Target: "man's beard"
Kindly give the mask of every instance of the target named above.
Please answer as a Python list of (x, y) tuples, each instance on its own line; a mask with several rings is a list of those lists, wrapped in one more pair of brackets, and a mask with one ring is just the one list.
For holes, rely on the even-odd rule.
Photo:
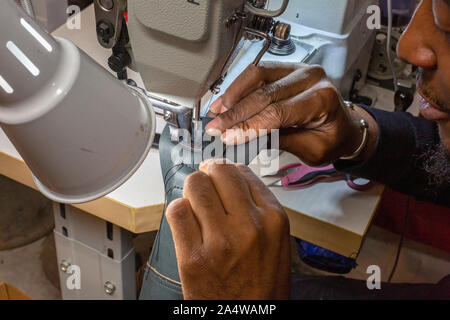
[(433, 88), (428, 84), (426, 79), (430, 77), (425, 73), (427, 72), (420, 68), (418, 69), (417, 80), (417, 85), (424, 98), (433, 104), (441, 110), (446, 111), (450, 110), (450, 105), (445, 101), (441, 99), (435, 94)]
[[(430, 176), (430, 182), (431, 186), (450, 185), (450, 151), (446, 149), (442, 143), (437, 146), (427, 151), (421, 158), (423, 161), (425, 170)], [(423, 97), (431, 102), (436, 106), (442, 110), (450, 110), (450, 105), (440, 99), (435, 95), (432, 87), (427, 84), (426, 78), (428, 78), (426, 72), (420, 67), (418, 71), (417, 84)]]
[(423, 158), (424, 160), (424, 168), (426, 172), (430, 175), (430, 185), (435, 186), (450, 185), (450, 151), (446, 150), (443, 144), (440, 145), (426, 152)]

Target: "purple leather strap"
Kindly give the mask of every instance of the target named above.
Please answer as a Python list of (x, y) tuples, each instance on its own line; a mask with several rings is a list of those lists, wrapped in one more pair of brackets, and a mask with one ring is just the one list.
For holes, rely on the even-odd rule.
[(344, 179), (347, 181), (347, 185), (351, 188), (358, 191), (365, 191), (372, 187), (373, 183), (369, 182), (365, 184), (359, 184), (355, 183), (353, 179), (349, 176), (340, 173), (335, 169), (333, 165), (329, 165), (325, 167), (317, 168), (312, 167), (302, 164), (292, 164), (282, 167), (280, 171), (284, 170), (288, 170), (293, 168), (298, 167), (299, 169), (292, 172), (281, 179), (281, 183), (283, 187), (290, 188), (300, 188), (309, 186), (321, 181), (328, 181), (326, 182), (336, 181)]
[(289, 188), (295, 188), (304, 187), (312, 184), (316, 182), (327, 178), (331, 178), (337, 175), (337, 172), (332, 165), (320, 168), (315, 168), (305, 165), (300, 165), (299, 169), (289, 174), (281, 179), (281, 183), (284, 187)]

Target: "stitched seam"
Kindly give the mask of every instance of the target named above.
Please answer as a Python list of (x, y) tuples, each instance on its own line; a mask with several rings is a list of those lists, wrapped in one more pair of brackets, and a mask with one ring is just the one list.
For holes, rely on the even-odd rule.
[[(172, 166), (165, 174), (163, 179), (165, 183), (173, 177), (178, 171), (182, 169), (183, 165), (184, 164), (179, 164)], [(173, 171), (175, 168), (175, 172), (173, 174), (171, 173), (172, 169)], [(171, 174), (173, 175), (170, 176), (169, 178), (168, 175)]]
[(183, 295), (182, 294), (182, 290), (181, 287), (177, 286), (178, 285), (172, 283), (153, 272), (151, 272), (150, 275), (150, 281), (178, 295), (179, 294)]
[(147, 262), (147, 267), (149, 267), (151, 271), (152, 271), (157, 275), (164, 279), (168, 280), (170, 282), (181, 286), (181, 282), (179, 282), (159, 273), (156, 269)]

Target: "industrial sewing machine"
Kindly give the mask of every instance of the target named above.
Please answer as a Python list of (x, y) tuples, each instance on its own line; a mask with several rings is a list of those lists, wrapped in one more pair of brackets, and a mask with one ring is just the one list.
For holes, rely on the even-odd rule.
[[(207, 114), (209, 104), (215, 100), (249, 64), (263, 60), (318, 64), (322, 65), (344, 98), (358, 100), (358, 91), (364, 83), (374, 41), (374, 32), (366, 27), (366, 22), (368, 17), (367, 8), (379, 1), (375, 0), (356, 1), (352, 0), (336, 2), (332, 5), (326, 0), (311, 1), (303, 0), (292, 1), (287, 5), (286, 1), (246, 1), (259, 9), (266, 7), (279, 15), (284, 10), (279, 22), (274, 22), (267, 13), (256, 12), (238, 14), (234, 13), (232, 26), (228, 21), (209, 30), (205, 31), (204, 16), (200, 14), (201, 8), (197, 8), (189, 1), (183, 4), (166, 4), (157, 10), (153, 10), (159, 1), (139, 1), (128, 6), (130, 20), (127, 28), (122, 16), (127, 7), (125, 1), (117, 1), (120, 5), (113, 5), (111, 1), (95, 1), (96, 7), (97, 31), (99, 43), (106, 48), (112, 48), (113, 54), (109, 60), (109, 65), (122, 79), (126, 77), (126, 66), (139, 71), (144, 80), (146, 88), (193, 110), (193, 118)], [(178, 126), (184, 128), (190, 125), (190, 109), (175, 111), (163, 107), (165, 119), (171, 124), (172, 134), (176, 136), (174, 129)], [(230, 47), (223, 48), (223, 39), (214, 47), (212, 39), (228, 28), (226, 39)], [(216, 94), (201, 111), (200, 98), (208, 89)], [(177, 30), (184, 22), (194, 20), (200, 23), (181, 30)], [(201, 40), (209, 31), (213, 37), (207, 41)], [(131, 47), (127, 45), (129, 28), (131, 36)], [(232, 64), (237, 53), (241, 53), (237, 62)], [(105, 11), (105, 2), (109, 4), (110, 11)], [(218, 49), (222, 51), (222, 56), (217, 56)], [(213, 21), (219, 21), (220, 17), (213, 17)], [(166, 56), (169, 51), (171, 57)]]
[[(128, 25), (116, 21), (123, 16), (120, 10), (110, 21), (121, 27), (120, 34), (105, 33), (104, 28), (108, 25), (112, 29), (113, 23), (106, 22), (100, 1), (96, 9), (99, 42), (105, 47), (113, 48), (113, 54), (109, 60), (109, 65), (121, 78), (126, 79), (125, 67), (130, 66), (138, 70), (143, 78), (146, 88), (158, 96), (176, 103), (171, 110), (157, 97), (148, 95), (153, 105), (160, 108), (164, 117), (168, 121), (170, 130), (163, 131), (159, 147), (161, 164), (165, 185), (167, 204), (182, 195), (183, 180), (196, 169), (195, 163), (185, 162), (185, 166), (176, 167), (169, 155), (176, 144), (185, 143), (185, 138), (180, 143), (180, 130), (190, 130), (194, 139), (188, 139), (193, 154), (202, 150), (202, 120), (206, 115), (209, 104), (217, 98), (249, 64), (256, 64), (262, 60), (311, 63), (321, 64), (345, 97), (358, 98), (357, 82), (365, 78), (374, 39), (373, 33), (366, 28), (367, 7), (374, 1), (343, 1), (332, 7), (327, 1), (297, 1), (270, 3), (269, 12), (259, 11), (255, 15), (254, 8), (267, 8), (267, 1), (249, 1), (254, 7), (247, 7), (248, 11), (229, 11), (226, 19), (215, 17), (214, 21), (225, 20), (225, 24), (218, 24), (212, 27), (209, 41), (204, 34), (204, 16), (188, 3), (160, 8), (152, 1), (128, 2)], [(148, 264), (151, 268), (149, 277), (154, 279), (144, 281), (141, 298), (150, 299), (182, 299), (180, 288), (176, 283), (180, 281), (170, 230), (164, 217)], [(217, 35), (222, 35), (232, 46), (222, 49), (223, 38), (215, 46), (213, 42)], [(204, 107), (201, 103), (201, 98), (209, 89), (213, 94)], [(126, 41), (119, 41), (127, 38), (128, 27), (132, 53), (128, 53)], [(195, 12), (198, 24), (194, 26), (183, 21), (194, 20), (191, 15)], [(314, 19), (302, 19), (316, 12), (322, 13)], [(189, 32), (177, 29), (179, 25), (189, 25)], [(272, 17), (284, 13), (281, 21), (275, 22)], [(166, 289), (168, 279), (174, 283), (171, 290)], [(245, 160), (250, 160), (257, 154), (249, 154)], [(160, 279), (157, 274), (162, 274), (164, 279)], [(220, 33), (227, 30), (231, 33), (226, 34)]]
[[(62, 203), (75, 203), (89, 201), (107, 194), (125, 182), (141, 164), (152, 144), (155, 128), (155, 113), (162, 115), (168, 124), (160, 143), (160, 152), (168, 154), (173, 146), (182, 143), (194, 153), (202, 148), (202, 118), (208, 106), (202, 109), (201, 98), (211, 90), (216, 98), (248, 64), (267, 60), (321, 63), (337, 85), (347, 97), (354, 82), (354, 71), (361, 67), (363, 77), (368, 54), (361, 54), (370, 47), (370, 33), (365, 27), (365, 6), (355, 1), (343, 1), (339, 10), (327, 8), (322, 2), (294, 1), (271, 2), (268, 9), (266, 1), (227, 0), (211, 2), (204, 1), (108, 0), (95, 0), (97, 32), (99, 43), (113, 51), (108, 65), (125, 81), (127, 66), (139, 71), (144, 81), (145, 89), (126, 85), (111, 77), (82, 52), (66, 40), (53, 38), (43, 31), (10, 0), (3, 2), (0, 14), (0, 40), (5, 43), (0, 50), (2, 67), (0, 73), (0, 124), (33, 173), (36, 185), (49, 198)], [(179, 173), (173, 184), (182, 185), (183, 178), (195, 169), (191, 167)], [(171, 165), (166, 156), (162, 156), (162, 169), (166, 174)], [(190, 132), (193, 139), (179, 141), (181, 130)], [(309, 10), (320, 10), (322, 19), (311, 19)], [(348, 43), (357, 43), (360, 51), (348, 49)], [(362, 28), (367, 37), (360, 38), (357, 28)], [(180, 194), (174, 194), (168, 197), (168, 202)], [(280, 21), (273, 20), (284, 12)], [(125, 10), (128, 15), (128, 24), (124, 18)]]
[[(192, 140), (183, 143), (199, 151), (202, 142), (201, 99), (210, 89), (217, 97), (250, 62), (256, 64), (261, 60), (271, 60), (316, 63), (321, 64), (345, 97), (350, 96), (358, 79), (364, 78), (368, 63), (371, 47), (371, 33), (365, 26), (366, 8), (374, 0), (358, 1), (343, 1), (335, 6), (329, 6), (326, 1), (272, 1), (268, 7), (266, 1), (254, 0), (210, 1), (108, 0), (94, 0), (99, 44), (113, 50), (108, 63), (121, 79), (126, 79), (126, 66), (139, 70), (146, 87), (140, 89), (127, 87), (112, 79), (69, 43), (61, 39), (56, 40), (43, 31), (10, 0), (2, 4), (2, 24), (10, 26), (0, 32), (6, 45), (0, 48), (3, 62), (0, 119), (3, 128), (33, 172), (36, 182), (45, 195), (60, 202), (80, 202), (92, 200), (114, 190), (130, 176), (144, 159), (154, 136), (154, 110), (168, 122), (171, 142), (179, 142), (181, 129), (191, 133)], [(64, 165), (55, 164), (63, 142), (81, 145), (77, 148), (64, 147), (69, 151)], [(124, 124), (119, 106), (127, 105), (127, 118), (134, 120)], [(48, 152), (44, 155), (33, 147), (38, 144), (47, 146)], [(121, 151), (112, 141), (133, 147)], [(80, 105), (94, 105), (98, 108), (81, 110)], [(136, 129), (143, 134), (138, 142), (134, 137)], [(57, 140), (49, 137), (61, 136), (61, 132), (65, 133), (64, 140)], [(103, 129), (93, 124), (94, 120), (104, 123)], [(57, 123), (74, 124), (63, 129)], [(128, 15), (128, 24), (123, 16), (126, 11)], [(91, 177), (92, 172), (98, 172), (98, 177)], [(282, 15), (279, 22), (273, 18)], [(42, 105), (34, 103), (41, 98)], [(312, 19), (314, 12), (321, 13)], [(110, 111), (117, 107), (117, 114)], [(234, 61), (239, 52), (240, 58)], [(92, 136), (102, 137), (93, 140)], [(84, 134), (79, 133), (82, 126)]]

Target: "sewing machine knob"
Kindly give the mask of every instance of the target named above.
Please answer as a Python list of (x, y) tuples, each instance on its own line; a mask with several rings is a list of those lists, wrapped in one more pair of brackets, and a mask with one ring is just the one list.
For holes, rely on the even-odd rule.
[(127, 51), (123, 51), (125, 52), (120, 52), (116, 54), (111, 56), (108, 60), (108, 64), (111, 69), (116, 72), (120, 72), (131, 63), (131, 58)]
[(270, 47), (268, 51), (275, 55), (283, 56), (287, 56), (293, 54), (296, 50), (296, 46), (292, 39), (290, 35), (291, 31), (291, 26), (292, 25), (280, 22), (277, 22), (273, 29), (273, 36), (271, 42)]
[(291, 31), (291, 25), (289, 24), (278, 22), (275, 27), (274, 32), (273, 32), (275, 37), (282, 40), (286, 40), (289, 39)]

